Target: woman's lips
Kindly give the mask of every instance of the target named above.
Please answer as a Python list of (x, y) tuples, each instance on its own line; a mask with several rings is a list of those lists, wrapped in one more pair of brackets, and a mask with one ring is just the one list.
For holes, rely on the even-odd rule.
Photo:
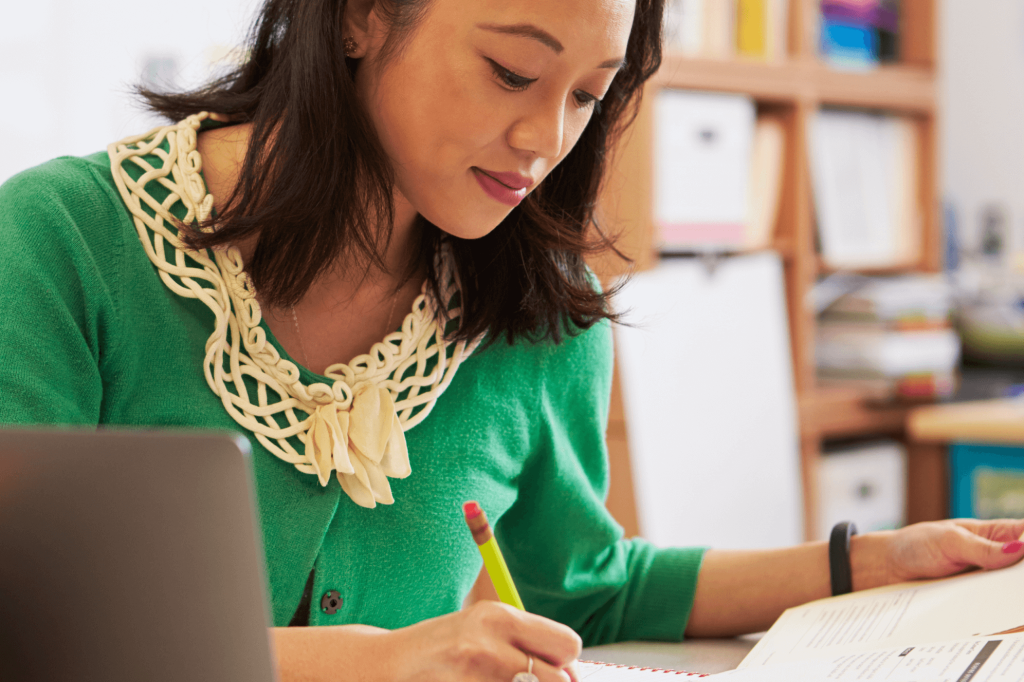
[(533, 182), (517, 174), (505, 173), (492, 173), (473, 167), (473, 171), (477, 181), (485, 192), (494, 199), (509, 206), (517, 206), (526, 195), (528, 188)]

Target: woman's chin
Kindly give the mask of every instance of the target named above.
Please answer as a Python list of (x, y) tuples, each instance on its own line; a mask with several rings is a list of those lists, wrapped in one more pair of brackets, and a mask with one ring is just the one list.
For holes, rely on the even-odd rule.
[(473, 219), (430, 221), (449, 236), (461, 239), (472, 240), (479, 239), (488, 235), (508, 216), (508, 210), (498, 215), (481, 215)]

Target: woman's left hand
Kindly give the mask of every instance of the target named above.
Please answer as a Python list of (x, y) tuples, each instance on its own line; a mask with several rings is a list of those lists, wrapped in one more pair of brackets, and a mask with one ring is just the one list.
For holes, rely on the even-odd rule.
[[(819, 541), (786, 548), (762, 550), (708, 550), (703, 559), (686, 633), (687, 637), (727, 637), (766, 630), (785, 609), (831, 595), (828, 543)], [(895, 531), (870, 532), (851, 538), (850, 558), (854, 591), (912, 580), (945, 577), (973, 568), (993, 569), (1009, 566), (1024, 558), (1024, 520), (980, 521), (968, 518), (915, 524)]]
[(993, 520), (956, 519), (943, 521), (919, 523), (894, 531), (855, 536), (851, 545), (851, 558), (855, 590), (910, 580), (942, 577), (959, 573), (972, 568), (992, 569), (1001, 568), (1017, 562), (1024, 556), (1024, 543), (1020, 539), (1024, 531), (1024, 520)]

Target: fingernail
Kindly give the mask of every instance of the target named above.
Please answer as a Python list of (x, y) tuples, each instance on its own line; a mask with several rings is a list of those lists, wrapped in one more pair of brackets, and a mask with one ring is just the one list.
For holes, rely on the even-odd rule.
[(1019, 552), (1024, 546), (1024, 542), (1017, 540), (1016, 541), (1008, 542), (1003, 545), (1002, 548), (1003, 553), (1008, 554), (1013, 554)]

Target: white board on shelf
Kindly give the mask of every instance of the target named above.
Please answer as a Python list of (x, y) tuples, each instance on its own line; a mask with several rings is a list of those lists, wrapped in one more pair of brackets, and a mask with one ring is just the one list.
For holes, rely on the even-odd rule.
[(616, 341), (640, 534), (660, 546), (703, 545), (726, 548), (753, 548), (789, 545), (802, 540), (803, 521), (797, 421), (782, 266), (777, 255), (769, 252), (726, 258), (711, 270), (698, 259), (665, 259), (654, 270), (637, 274), (616, 297), (616, 305), (631, 326), (617, 326)]

